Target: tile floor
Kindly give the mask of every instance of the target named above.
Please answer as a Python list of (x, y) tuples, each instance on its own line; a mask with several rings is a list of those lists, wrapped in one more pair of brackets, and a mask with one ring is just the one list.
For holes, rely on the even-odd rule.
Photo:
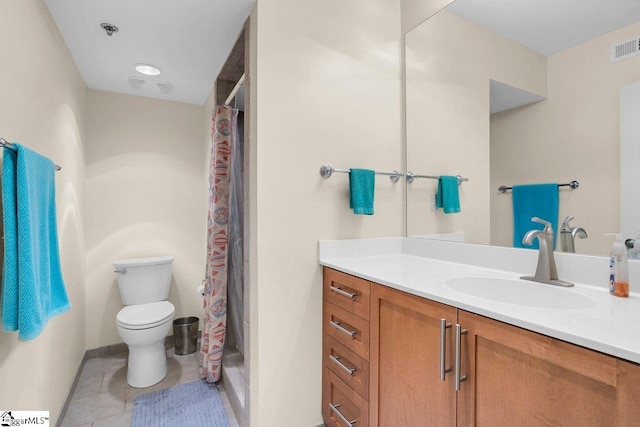
[[(135, 396), (142, 394), (171, 387), (176, 385), (201, 379), (198, 372), (197, 353), (183, 356), (175, 355), (173, 346), (167, 352), (167, 361), (168, 367), (167, 376), (159, 383), (151, 387), (143, 389), (137, 389), (129, 386), (126, 381), (127, 353), (123, 353), (93, 358), (86, 361), (73, 396), (63, 420), (59, 425), (63, 427), (96, 427), (109, 426), (113, 427), (130, 426)], [(218, 389), (231, 427), (239, 427), (224, 389), (219, 385)]]

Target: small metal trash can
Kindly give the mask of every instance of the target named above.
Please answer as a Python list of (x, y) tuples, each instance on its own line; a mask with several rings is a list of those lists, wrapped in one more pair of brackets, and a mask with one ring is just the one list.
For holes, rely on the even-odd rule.
[(197, 346), (198, 331), (199, 317), (191, 317), (187, 317), (175, 319), (173, 322), (173, 331), (175, 350), (175, 355), (186, 355), (196, 352)]

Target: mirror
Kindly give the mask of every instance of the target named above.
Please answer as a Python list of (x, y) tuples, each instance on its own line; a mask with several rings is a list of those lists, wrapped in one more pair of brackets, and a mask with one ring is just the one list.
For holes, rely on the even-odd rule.
[[(417, 179), (407, 185), (407, 235), (465, 241), (471, 243), (513, 246), (513, 202), (511, 190), (501, 194), (497, 187), (525, 184), (580, 182), (577, 189), (559, 187), (558, 228), (567, 215), (575, 216), (570, 225), (584, 227), (589, 238), (575, 240), (576, 253), (604, 255), (609, 253), (613, 240), (604, 233), (621, 232), (621, 171), (620, 151), (621, 89), (640, 80), (640, 56), (625, 56), (625, 46), (638, 52), (640, 31), (640, 2), (629, 0), (481, 0), (456, 0), (405, 34), (405, 41), (407, 170), (420, 175), (460, 175), (470, 180), (459, 185), (461, 213), (444, 214), (442, 209), (433, 209), (433, 198), (437, 188), (436, 179)], [(621, 45), (616, 62), (612, 62), (611, 54), (613, 45)], [(560, 250), (559, 230), (556, 228), (556, 250)], [(640, 170), (640, 158), (635, 164)], [(640, 222), (632, 229), (640, 229)]]

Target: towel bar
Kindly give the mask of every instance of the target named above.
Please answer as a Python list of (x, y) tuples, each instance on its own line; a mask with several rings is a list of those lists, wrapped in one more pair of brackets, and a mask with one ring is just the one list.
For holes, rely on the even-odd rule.
[[(14, 151), (18, 150), (17, 149), (13, 144), (7, 141), (3, 138), (0, 138), (0, 147), (2, 147), (10, 149)], [(60, 171), (62, 169), (61, 168), (58, 164), (54, 165), (56, 171)]]
[[(562, 184), (558, 184), (558, 188), (559, 187), (569, 186), (572, 189), (577, 189), (580, 185), (578, 181), (573, 180), (572, 182)], [(512, 187), (508, 187), (503, 185), (498, 188), (498, 190), (502, 193), (506, 193), (506, 191), (511, 190), (512, 190)]]
[[(334, 172), (341, 173), (350, 173), (350, 169), (338, 169), (326, 164), (321, 166), (320, 170), (320, 174), (322, 178), (327, 179), (331, 177)], [(391, 172), (375, 172), (376, 175), (384, 175), (389, 176), (392, 182), (397, 182), (404, 174), (401, 173), (395, 170)]]
[[(407, 183), (411, 183), (417, 178), (440, 179), (440, 176), (423, 175), (415, 174), (413, 174), (410, 170), (406, 175)], [(461, 175), (456, 175), (456, 176), (458, 180), (458, 185), (462, 184), (462, 182), (466, 182), (469, 181), (469, 178), (462, 177)]]

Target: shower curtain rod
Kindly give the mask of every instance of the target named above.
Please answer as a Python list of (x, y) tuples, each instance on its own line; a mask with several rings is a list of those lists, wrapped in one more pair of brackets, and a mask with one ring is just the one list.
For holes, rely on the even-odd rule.
[[(10, 149), (14, 151), (17, 151), (17, 147), (14, 146), (14, 145), (3, 138), (0, 138), (0, 147), (4, 147)], [(54, 165), (56, 171), (60, 171), (62, 169), (61, 168), (58, 164)]]
[(227, 98), (224, 104), (224, 105), (228, 106), (230, 103), (235, 97), (238, 91), (242, 85), (245, 79), (245, 74), (244, 72), (236, 84)]

